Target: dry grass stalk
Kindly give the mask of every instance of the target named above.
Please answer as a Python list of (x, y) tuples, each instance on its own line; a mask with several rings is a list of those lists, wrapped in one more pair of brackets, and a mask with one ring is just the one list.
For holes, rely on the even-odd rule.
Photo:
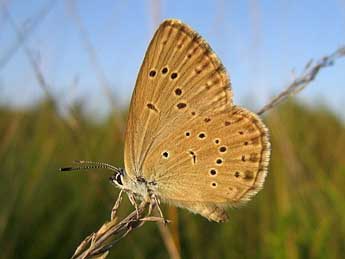
[[(46, 79), (45, 75), (41, 69), (40, 65), (35, 56), (34, 52), (28, 47), (26, 43), (26, 39), (28, 36), (17, 24), (16, 22), (5, 5), (3, 5), (1, 9), (5, 17), (11, 26), (17, 37), (17, 42), (21, 44), (19, 46), (23, 49), (26, 56), (31, 66), (38, 84), (43, 91), (46, 97), (52, 105), (57, 116), (74, 135), (77, 139), (78, 133), (76, 132), (80, 127), (78, 120), (74, 116), (69, 110), (69, 117), (67, 120), (61, 117), (58, 111), (58, 101), (51, 92), (51, 87)], [(49, 11), (52, 6), (56, 1), (52, 1), (50, 6), (49, 4), (49, 9), (43, 9), (46, 11), (42, 15)]]
[(96, 76), (100, 84), (103, 89), (105, 95), (108, 99), (114, 111), (116, 107), (116, 99), (113, 95), (111, 89), (111, 85), (105, 73), (101, 67), (97, 53), (96, 49), (93, 45), (91, 41), (90, 37), (79, 14), (77, 10), (76, 3), (74, 0), (71, 0), (66, 3), (68, 3), (69, 11), (81, 39), (81, 41), (89, 57), (90, 62), (92, 66)]
[(91, 234), (84, 239), (80, 244), (71, 259), (101, 258), (106, 258), (110, 248), (132, 231), (142, 226), (146, 222), (163, 222), (163, 218), (148, 215), (149, 203), (143, 201), (138, 207), (138, 211), (135, 210), (122, 220), (118, 222), (118, 218), (116, 216), (117, 210), (121, 202), (122, 198), (120, 193), (119, 197), (116, 202), (112, 210), (111, 217), (111, 221), (104, 223), (98, 231)]
[[(56, 0), (52, 0), (45, 3), (45, 4), (41, 9), (32, 16), (26, 20), (25, 24), (26, 24), (30, 25), (26, 27), (22, 34), (22, 36), (19, 40), (17, 37), (16, 41), (11, 46), (5, 53), (4, 55), (0, 57), (0, 69), (4, 68), (7, 64), (17, 52), (23, 44), (25, 42), (28, 40), (36, 28), (42, 23), (44, 19), (50, 12), (58, 1)], [(9, 1), (0, 1), (0, 5), (4, 16), (4, 19), (6, 19), (8, 15), (8, 9)]]
[(181, 258), (177, 244), (175, 240), (174, 241), (174, 237), (168, 227), (160, 223), (156, 223), (158, 227), (163, 240), (166, 248), (171, 259), (179, 259)]
[(342, 46), (335, 51), (331, 54), (322, 58), (322, 59), (315, 63), (311, 59), (306, 65), (304, 70), (301, 75), (294, 79), (294, 81), (290, 83), (286, 89), (280, 93), (275, 97), (267, 104), (256, 113), (260, 115), (271, 109), (290, 96), (294, 96), (306, 87), (310, 83), (315, 80), (316, 76), (319, 74), (320, 70), (326, 67), (332, 66), (336, 60), (345, 56), (345, 46)]
[(82, 19), (79, 14), (75, 0), (66, 0), (69, 10), (70, 15), (74, 23), (81, 40), (82, 45), (84, 48), (87, 54), (96, 77), (99, 82), (102, 89), (106, 98), (107, 98), (112, 110), (115, 114), (117, 118), (121, 123), (117, 123), (116, 125), (120, 131), (120, 132), (124, 132), (124, 127), (125, 123), (122, 117), (118, 111), (119, 105), (118, 107), (117, 97), (112, 91), (111, 83), (109, 81), (106, 74), (102, 68), (96, 49), (92, 43), (90, 36), (84, 24)]

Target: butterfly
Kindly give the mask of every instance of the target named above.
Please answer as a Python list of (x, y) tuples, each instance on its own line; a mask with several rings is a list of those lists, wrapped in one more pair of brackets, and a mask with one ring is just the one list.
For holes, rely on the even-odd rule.
[(130, 106), (125, 137), (124, 159), (125, 169), (114, 168), (113, 182), (122, 190), (129, 194), (130, 200), (135, 204), (136, 197), (158, 205), (161, 202), (187, 209), (212, 221), (223, 222), (229, 218), (225, 209), (245, 203), (262, 188), (267, 173), (270, 156), (270, 146), (268, 130), (262, 121), (255, 113), (233, 104), (230, 80), (222, 63), (203, 38), (187, 25), (176, 19), (167, 19), (160, 25), (150, 43), (138, 75)]

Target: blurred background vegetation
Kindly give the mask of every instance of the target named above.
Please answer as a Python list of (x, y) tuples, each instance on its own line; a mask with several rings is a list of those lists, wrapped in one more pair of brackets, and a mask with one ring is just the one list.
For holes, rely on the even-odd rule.
[[(178, 210), (178, 216), (170, 211), (169, 217), (175, 221), (172, 231), (178, 243), (183, 258), (342, 258), (345, 251), (345, 161), (344, 153), (345, 141), (345, 125), (325, 107), (309, 108), (299, 103), (289, 102), (270, 113), (265, 119), (271, 132), (273, 149), (270, 170), (263, 191), (244, 207), (230, 210), (231, 220), (225, 224), (216, 224), (182, 210)], [(82, 113), (80, 107), (75, 109), (80, 129), (70, 129), (56, 114), (50, 102), (43, 102), (25, 110), (12, 110), (7, 107), (0, 107), (0, 170), (1, 174), (0, 189), (0, 238), (1, 258), (68, 258), (84, 237), (97, 229), (109, 218), (109, 214), (118, 191), (107, 180), (109, 173), (100, 171), (63, 174), (57, 172), (57, 168), (74, 159), (86, 158), (98, 161), (109, 161), (113, 164), (121, 165), (123, 138), (116, 125), (118, 118), (110, 116), (100, 123)], [(148, 223), (125, 238), (111, 250), (110, 258), (168, 258), (167, 252), (156, 224)], [(126, 201), (121, 208), (120, 216), (127, 213), (133, 209)]]
[[(56, 170), (76, 159), (103, 161), (122, 167), (124, 132), (128, 105), (117, 106), (118, 98), (111, 95), (115, 91), (106, 79), (109, 75), (103, 73), (97, 57), (98, 48), (90, 43), (81, 19), (74, 15), (78, 30), (91, 61), (90, 71), (94, 71), (97, 81), (83, 81), (83, 75), (78, 77), (81, 81), (79, 89), (87, 89), (87, 83), (100, 85), (98, 96), (104, 95), (107, 103), (98, 100), (100, 104), (112, 107), (105, 112), (102, 106), (99, 113), (89, 110), (90, 99), (80, 96), (66, 105), (57, 75), (52, 79), (33, 49), (27, 36), (34, 32), (30, 29), (43, 21), (57, 1), (45, 1), (46, 5), (30, 21), (30, 25), (18, 23), (13, 26), (20, 16), (12, 15), (10, 1), (4, 1), (0, 23), (0, 33), (8, 23), (17, 40), (14, 49), (19, 50), (19, 54), (0, 51), (0, 258), (67, 258), (71, 256), (79, 243), (89, 234), (99, 228), (105, 221), (109, 220), (110, 212), (118, 192), (108, 181), (109, 172), (97, 171), (62, 174)], [(264, 119), (270, 130), (272, 141), (272, 157), (269, 173), (263, 190), (244, 207), (230, 210), (230, 222), (223, 224), (211, 223), (201, 217), (182, 210), (162, 206), (168, 218), (174, 221), (168, 227), (182, 258), (343, 258), (345, 253), (345, 128), (343, 112), (344, 88), (334, 88), (336, 84), (343, 86), (345, 81), (326, 83), (325, 77), (316, 82), (323, 89), (316, 98), (329, 95), (334, 99), (342, 100), (337, 110), (331, 101), (316, 101), (305, 94), (297, 100), (290, 100), (265, 114)], [(169, 258), (161, 232), (156, 224), (148, 223), (125, 238), (111, 250), (109, 258)], [(36, 95), (30, 104), (18, 105), (16, 98), (26, 94), (24, 87), (43, 93), (38, 99)], [(158, 22), (167, 15), (159, 15), (160, 1), (150, 1), (148, 5), (151, 12), (147, 15)], [(12, 74), (19, 80), (22, 88), (13, 86), (14, 96), (6, 92), (5, 86)], [(244, 92), (249, 107), (254, 107), (262, 96), (256, 92), (248, 96)], [(35, 83), (31, 85), (21, 68), (22, 59), (28, 61), (27, 66)], [(118, 215), (126, 215), (132, 208), (126, 198)], [(226, 16), (226, 12), (215, 12), (218, 24)], [(262, 4), (255, 0), (248, 5), (255, 11)], [(189, 18), (195, 10), (191, 8), (179, 15)], [(327, 72), (330, 77), (336, 77), (331, 72), (337, 69), (332, 67)], [(166, 13), (179, 19), (177, 11), (170, 13)], [(235, 97), (240, 88), (234, 84)], [(140, 51), (143, 57), (147, 43)], [(250, 61), (257, 61), (258, 56), (254, 55)], [(132, 91), (134, 85), (129, 85), (128, 92)], [(234, 63), (229, 69), (233, 70), (237, 69)], [(282, 79), (280, 89), (287, 82)], [(5, 33), (0, 35), (0, 39), (5, 40)], [(323, 55), (333, 50), (325, 49)], [(219, 1), (218, 9), (225, 2)], [(74, 70), (72, 63), (67, 69)], [(128, 60), (124, 58), (117, 66)], [(254, 35), (257, 29), (254, 21)], [(14, 64), (6, 64), (7, 59)], [(136, 73), (130, 75), (135, 80)], [(203, 19), (199, 17), (194, 24)], [(319, 10), (326, 11), (320, 5)], [(15, 69), (6, 68), (14, 65)]]

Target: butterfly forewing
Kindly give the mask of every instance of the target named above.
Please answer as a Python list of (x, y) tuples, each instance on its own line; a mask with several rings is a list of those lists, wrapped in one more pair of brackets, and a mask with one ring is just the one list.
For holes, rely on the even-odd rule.
[(128, 175), (133, 178), (138, 175), (157, 182), (160, 197), (165, 200), (187, 208), (213, 220), (225, 216), (220, 207), (247, 199), (261, 188), (267, 169), (269, 150), (268, 134), (265, 127), (257, 116), (246, 110), (233, 106), (229, 79), (222, 64), (208, 45), (199, 35), (186, 25), (176, 20), (165, 20), (158, 29), (146, 53), (136, 84), (131, 103), (125, 141), (125, 165)]
[(162, 138), (165, 128), (176, 127), (179, 121), (184, 122), (188, 118), (186, 111), (193, 108), (199, 112), (220, 109), (231, 103), (231, 95), (228, 76), (219, 60), (200, 36), (187, 26), (176, 20), (167, 20), (158, 29), (150, 44), (139, 73), (131, 103), (126, 135), (125, 158), (126, 169), (132, 174), (142, 174), (142, 162), (156, 137)]

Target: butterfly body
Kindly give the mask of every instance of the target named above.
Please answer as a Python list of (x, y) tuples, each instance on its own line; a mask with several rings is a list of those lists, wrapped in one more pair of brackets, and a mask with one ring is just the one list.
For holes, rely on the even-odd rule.
[(229, 78), (221, 62), (206, 42), (190, 27), (180, 21), (171, 19), (163, 22), (156, 32), (150, 44), (141, 67), (131, 101), (125, 140), (125, 169), (122, 180), (124, 189), (145, 200), (154, 198), (186, 209), (217, 222), (227, 221), (226, 207), (235, 206), (248, 200), (261, 189), (266, 175), (270, 153), (269, 133), (260, 118), (255, 114), (232, 103), (232, 92)]
[(122, 184), (121, 188), (128, 192), (129, 192), (143, 200), (149, 201), (150, 199), (150, 195), (151, 195), (155, 192), (154, 188), (154, 184), (151, 182), (146, 181), (143, 177), (139, 177), (134, 180), (130, 179), (125, 173), (122, 179)]

